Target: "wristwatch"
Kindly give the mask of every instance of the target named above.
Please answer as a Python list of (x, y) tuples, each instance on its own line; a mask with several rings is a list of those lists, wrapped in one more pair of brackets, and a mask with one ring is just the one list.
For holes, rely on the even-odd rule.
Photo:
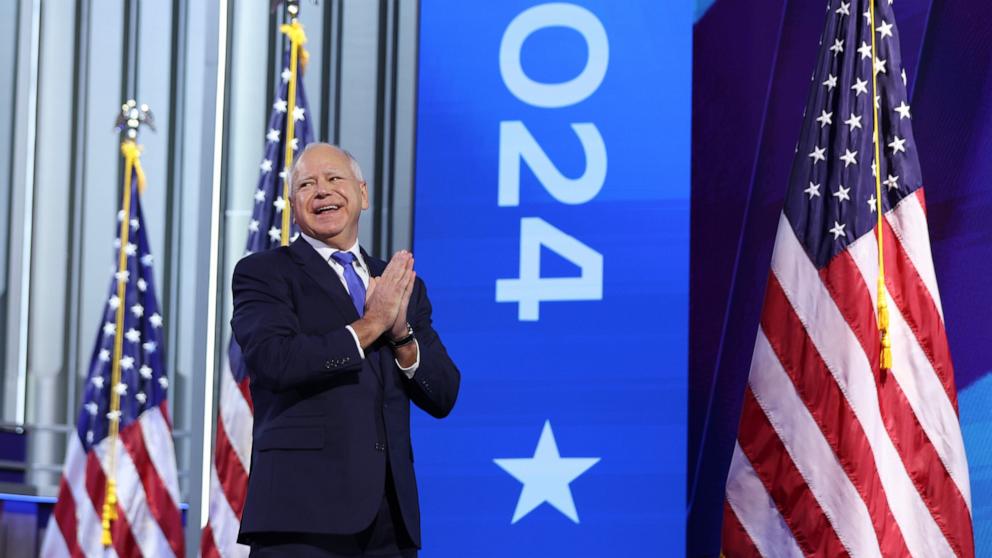
[(407, 321), (406, 328), (406, 334), (400, 338), (395, 340), (387, 337), (387, 341), (392, 348), (398, 348), (407, 345), (412, 342), (413, 342), (415, 338), (414, 331), (411, 325)]

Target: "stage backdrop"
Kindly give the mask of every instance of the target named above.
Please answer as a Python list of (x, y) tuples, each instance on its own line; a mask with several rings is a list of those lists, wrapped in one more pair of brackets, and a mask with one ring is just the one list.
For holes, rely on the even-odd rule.
[(680, 555), (684, 553), (687, 357), (691, 30), (694, 6), (689, 2), (591, 0), (574, 2), (422, 0), (421, 9), (414, 251), (417, 273), (427, 281), (437, 327), (463, 375), (460, 399), (451, 417), (440, 423), (419, 412), (414, 419), (414, 440), (423, 509), (425, 556), (595, 556)]

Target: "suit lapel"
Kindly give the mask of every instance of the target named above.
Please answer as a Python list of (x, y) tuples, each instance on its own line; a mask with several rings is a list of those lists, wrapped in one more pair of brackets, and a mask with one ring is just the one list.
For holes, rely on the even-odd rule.
[(290, 245), (290, 252), (297, 264), (301, 266), (304, 272), (324, 290), (349, 324), (360, 318), (348, 293), (335, 272), (331, 268), (329, 263), (324, 261), (316, 251), (303, 238), (299, 238)]

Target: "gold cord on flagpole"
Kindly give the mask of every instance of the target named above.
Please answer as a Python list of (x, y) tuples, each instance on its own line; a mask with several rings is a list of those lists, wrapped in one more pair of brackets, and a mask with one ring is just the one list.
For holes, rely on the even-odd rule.
[(306, 42), (306, 37), (302, 26), (296, 17), (297, 6), (290, 4), (291, 23), (282, 25), (279, 30), (290, 38), (290, 72), (287, 96), (286, 134), (284, 140), (285, 144), (283, 190), (282, 199), (285, 203), (282, 210), (281, 231), (280, 241), (282, 246), (288, 245), (290, 238), (290, 201), (289, 171), (294, 158), (293, 140), (295, 136), (295, 120), (297, 76), (299, 71), (298, 58), (306, 59), (307, 53), (301, 46)]
[(891, 341), (889, 335), (889, 317), (885, 284), (883, 237), (883, 214), (881, 180), (879, 123), (878, 106), (876, 102), (878, 98), (877, 76), (878, 70), (876, 66), (878, 60), (877, 55), (875, 33), (875, 0), (869, 0), (869, 31), (871, 35), (872, 58), (871, 62), (872, 74), (872, 97), (870, 101), (873, 112), (873, 125), (874, 173), (876, 196), (876, 203), (878, 258), (877, 300), (878, 320), (881, 344), (880, 368), (884, 370), (892, 369), (892, 356)]
[(112, 545), (111, 522), (117, 519), (117, 499), (115, 474), (116, 468), (116, 455), (120, 418), (120, 393), (117, 388), (121, 381), (121, 361), (123, 350), (123, 334), (128, 262), (127, 247), (129, 241), (131, 194), (131, 178), (133, 173), (138, 175), (139, 189), (143, 186), (143, 173), (140, 168), (140, 147), (130, 138), (121, 143), (121, 150), (125, 160), (125, 166), (120, 231), (119, 235), (120, 241), (118, 260), (118, 272), (115, 276), (117, 281), (117, 295), (118, 303), (116, 307), (114, 349), (111, 364), (111, 373), (108, 445), (108, 461), (106, 490), (102, 513), (102, 543), (105, 547)]

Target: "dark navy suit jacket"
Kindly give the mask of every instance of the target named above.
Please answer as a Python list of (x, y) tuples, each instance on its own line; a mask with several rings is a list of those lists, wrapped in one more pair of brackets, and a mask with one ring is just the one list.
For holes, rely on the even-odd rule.
[[(231, 325), (248, 367), (254, 410), (253, 444), (247, 493), (238, 542), (250, 542), (254, 533), (294, 532), (340, 534), (358, 533), (371, 524), (382, 502), (387, 464), (391, 469), (404, 523), (413, 541), (420, 546), (419, 506), (410, 435), (410, 400), (434, 417), (443, 418), (453, 409), (461, 376), (432, 327), (431, 308), (423, 282), (417, 277), (407, 313), (419, 344), (420, 365), (411, 381), (397, 368), (392, 351), (382, 338), (367, 348), (362, 359), (352, 334), (344, 327), (360, 318), (337, 274), (302, 237), (289, 246), (252, 254), (236, 264), (232, 283), (234, 310)], [(362, 252), (372, 277), (381, 275), (386, 263)]]

